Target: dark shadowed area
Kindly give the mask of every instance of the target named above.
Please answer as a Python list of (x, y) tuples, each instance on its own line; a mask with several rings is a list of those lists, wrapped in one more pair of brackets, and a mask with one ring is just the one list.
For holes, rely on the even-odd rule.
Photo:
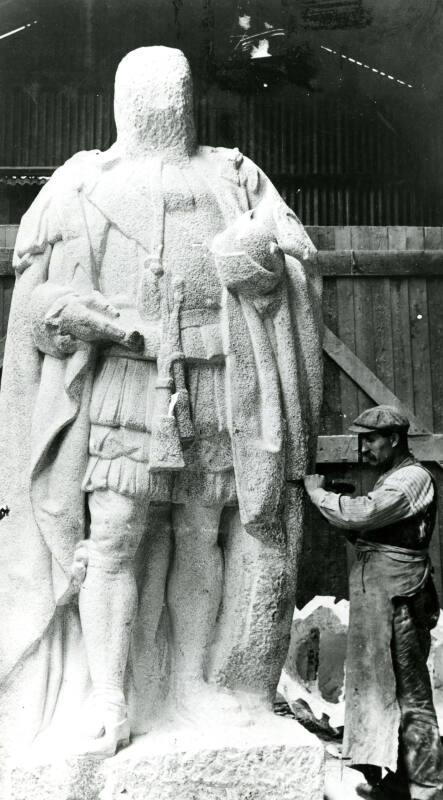
[[(112, 83), (116, 65), (127, 51), (138, 46), (162, 44), (181, 48), (190, 59), (195, 77), (200, 139), (222, 145), (236, 144), (264, 167), (307, 224), (439, 224), (442, 214), (443, 157), (440, 144), (442, 101), (440, 46), (443, 29), (443, 4), (436, 0), (261, 0), (80, 0), (0, 0), (0, 66), (1, 82), (0, 167), (16, 167), (53, 168), (79, 149), (108, 146), (113, 137), (112, 112)], [(29, 192), (9, 189), (10, 221), (14, 221), (29, 201)]]

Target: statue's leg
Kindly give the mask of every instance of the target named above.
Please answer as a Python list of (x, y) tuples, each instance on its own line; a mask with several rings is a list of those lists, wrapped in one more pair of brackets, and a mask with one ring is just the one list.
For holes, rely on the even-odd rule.
[(172, 518), (175, 544), (173, 561), (168, 586), (168, 599), (173, 635), (174, 657), (174, 672), (177, 686), (181, 694), (198, 692), (204, 682), (204, 670), (209, 645), (214, 632), (216, 618), (220, 603), (222, 589), (223, 571), (222, 553), (218, 543), (218, 535), (221, 512), (221, 507), (210, 508), (180, 504), (173, 506)]
[[(129, 731), (124, 694), (124, 681), (132, 627), (137, 609), (137, 590), (134, 566), (135, 554), (146, 527), (148, 503), (136, 498), (126, 497), (110, 490), (98, 490), (89, 494), (89, 506), (91, 518), (91, 529), (88, 550), (88, 566), (86, 578), (80, 592), (79, 603), (82, 628), (96, 704), (92, 733), (97, 740), (97, 753), (107, 756), (129, 737)], [(91, 746), (87, 752), (95, 752)]]
[(131, 733), (145, 733), (162, 712), (169, 682), (168, 633), (169, 629), (168, 618), (165, 607), (165, 590), (170, 561), (172, 540), (171, 509), (169, 504), (161, 504), (150, 503), (147, 524), (148, 535), (143, 537), (136, 555), (136, 566), (138, 590), (138, 608), (132, 631), (132, 635), (126, 679), (127, 683), (126, 691), (129, 708), (131, 728)]
[(286, 533), (286, 542), (268, 542), (254, 538), (242, 526), (238, 509), (230, 509), (222, 521), (220, 537), (224, 552), (224, 576), (222, 606), (218, 617), (215, 641), (211, 650), (210, 679), (224, 684), (234, 691), (239, 687), (267, 707), (272, 703), (288, 649), (296, 592), (297, 571), (305, 529), (304, 523), (306, 502), (303, 487), (301, 482), (287, 486), (284, 520)]
[(203, 507), (194, 505), (173, 505), (173, 526), (175, 541), (174, 557), (168, 585), (168, 600), (173, 639), (173, 710), (181, 721), (193, 725), (217, 725), (222, 722), (234, 719), (237, 724), (248, 724), (248, 719), (242, 719), (242, 710), (239, 701), (228, 691), (207, 682), (207, 669), (209, 658), (209, 651), (213, 641), (223, 586), (223, 555), (218, 542), (221, 507)]

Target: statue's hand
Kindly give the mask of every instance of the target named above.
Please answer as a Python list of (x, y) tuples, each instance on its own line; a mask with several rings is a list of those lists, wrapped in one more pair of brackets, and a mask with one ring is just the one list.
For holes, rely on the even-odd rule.
[(52, 342), (59, 352), (64, 355), (69, 355), (75, 352), (78, 348), (78, 342), (72, 335), (68, 334), (61, 334), (54, 330), (54, 334), (52, 338)]
[(99, 292), (95, 291), (82, 296), (72, 294), (67, 297), (48, 312), (45, 319), (48, 327), (53, 328), (66, 352), (72, 351), (78, 342), (112, 342), (121, 343), (132, 349), (140, 349), (140, 343), (143, 347), (143, 337), (136, 331), (128, 331), (116, 322), (121, 313)]
[(308, 493), (309, 494), (316, 489), (320, 488), (324, 488), (326, 479), (325, 480), (325, 476), (318, 474), (309, 475), (305, 476), (304, 481), (305, 488)]
[(71, 566), (71, 583), (74, 590), (78, 591), (85, 579), (88, 565), (88, 544), (87, 540), (81, 540), (75, 547), (73, 562)]
[(227, 288), (252, 296), (262, 295), (273, 291), (279, 284), (284, 270), (285, 262), (284, 256), (273, 233), (264, 225), (254, 219), (252, 210), (243, 215), (223, 231), (215, 236), (211, 245), (221, 281)]
[(95, 311), (112, 319), (117, 319), (120, 315), (120, 311), (100, 292), (94, 289), (91, 293), (81, 296), (79, 296), (78, 301), (91, 311)]

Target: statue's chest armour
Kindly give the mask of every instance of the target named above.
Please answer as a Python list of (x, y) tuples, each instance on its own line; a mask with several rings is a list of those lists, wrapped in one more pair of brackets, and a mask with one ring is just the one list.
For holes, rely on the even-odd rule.
[(192, 167), (180, 170), (173, 187), (168, 186), (168, 172), (164, 176), (165, 227), (164, 234), (163, 267), (166, 273), (173, 277), (179, 277), (183, 280), (184, 294), (183, 309), (219, 307), (221, 296), (221, 285), (217, 273), (214, 258), (210, 251), (210, 245), (215, 235), (225, 228), (225, 223), (215, 197), (210, 188)]
[(140, 180), (138, 188), (139, 206), (138, 210), (143, 219), (142, 227), (145, 232), (146, 243), (143, 247), (136, 237), (123, 232), (118, 220), (112, 221), (108, 230), (104, 249), (97, 259), (100, 265), (100, 290), (106, 295), (124, 295), (136, 305), (141, 278), (145, 274), (144, 307), (145, 316), (155, 318), (160, 315), (160, 299), (156, 279), (147, 266), (147, 255), (163, 244), (162, 265), (167, 280), (162, 282), (162, 290), (172, 294), (172, 278), (179, 277), (183, 280), (184, 294), (183, 309), (218, 308), (221, 297), (221, 288), (210, 246), (215, 235), (225, 228), (225, 223), (214, 193), (211, 188), (192, 165), (181, 167), (174, 165), (164, 165), (161, 174), (161, 179)]

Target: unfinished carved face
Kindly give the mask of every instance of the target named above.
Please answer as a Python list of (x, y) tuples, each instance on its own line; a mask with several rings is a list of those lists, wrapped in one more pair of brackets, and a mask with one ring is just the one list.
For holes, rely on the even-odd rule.
[(116, 73), (115, 84), (114, 109), (117, 132), (117, 141), (130, 149), (155, 150), (174, 148), (189, 150), (195, 148), (195, 133), (194, 129), (192, 79), (188, 61), (180, 50), (159, 46), (137, 49), (127, 54), (120, 63)]

